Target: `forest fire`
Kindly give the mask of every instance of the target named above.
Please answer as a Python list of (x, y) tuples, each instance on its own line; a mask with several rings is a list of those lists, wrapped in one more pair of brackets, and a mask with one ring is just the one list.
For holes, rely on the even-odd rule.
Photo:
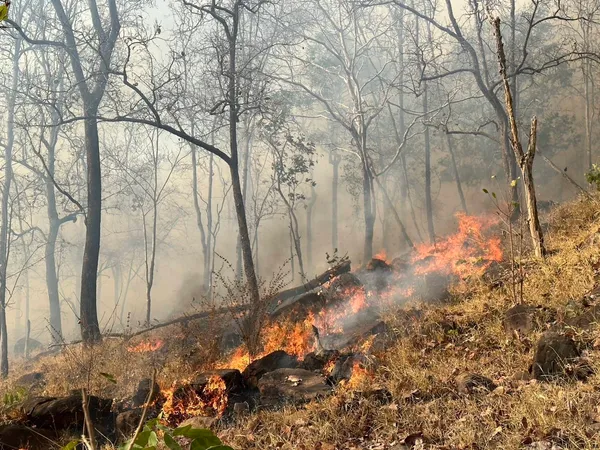
[[(442, 278), (451, 275), (464, 279), (469, 276), (482, 275), (491, 264), (502, 259), (501, 243), (499, 238), (489, 236), (488, 230), (498, 223), (491, 217), (476, 217), (458, 214), (458, 232), (438, 241), (435, 245), (421, 244), (416, 247), (412, 256), (396, 265), (388, 261), (387, 251), (382, 250), (362, 269), (352, 274), (343, 281), (333, 279), (324, 285), (325, 303), (317, 303), (300, 321), (294, 313), (283, 319), (269, 322), (262, 330), (262, 351), (252, 358), (242, 344), (228, 359), (217, 366), (221, 368), (233, 368), (242, 371), (253, 361), (281, 349), (301, 362), (307, 354), (318, 349), (313, 330), (313, 325), (322, 337), (343, 334), (348, 331), (365, 317), (375, 314), (383, 308), (397, 306), (415, 296), (423, 297), (429, 294), (420, 287), (424, 275), (439, 274)], [(351, 382), (355, 384), (368, 375), (368, 371), (356, 363)], [(359, 352), (368, 353), (374, 337), (366, 337), (359, 346)], [(329, 361), (322, 372), (327, 375), (334, 367), (336, 361)]]
[(143, 341), (136, 345), (128, 347), (127, 351), (131, 353), (141, 353), (152, 352), (156, 351), (161, 348), (164, 344), (163, 340), (158, 339), (154, 341)]
[(219, 375), (214, 375), (209, 378), (207, 383), (199, 392), (190, 385), (183, 387), (174, 386), (162, 392), (166, 400), (162, 407), (164, 415), (165, 421), (170, 424), (178, 424), (187, 418), (201, 416), (222, 416), (226, 409), (228, 404), (227, 390), (225, 381)]
[(417, 263), (415, 274), (422, 275), (437, 271), (441, 274), (458, 276), (462, 279), (474, 275), (482, 275), (491, 264), (502, 260), (501, 242), (498, 237), (485, 237), (485, 231), (499, 222), (493, 217), (482, 217), (468, 216), (464, 214), (458, 214), (458, 231), (433, 245), (425, 244), (416, 246), (416, 254), (413, 258), (413, 263)]

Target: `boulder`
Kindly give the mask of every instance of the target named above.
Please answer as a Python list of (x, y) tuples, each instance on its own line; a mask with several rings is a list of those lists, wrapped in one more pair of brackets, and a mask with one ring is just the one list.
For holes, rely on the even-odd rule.
[[(25, 350), (26, 338), (21, 338), (15, 342), (13, 349), (15, 354), (18, 356), (25, 356)], [(40, 342), (34, 339), (30, 338), (29, 341), (29, 352), (32, 352), (40, 350), (44, 348), (44, 345)]]
[[(141, 380), (138, 384), (136, 391), (132, 399), (132, 403), (134, 407), (139, 407), (145, 404), (148, 399), (150, 393), (150, 389), (152, 385), (152, 380), (147, 378)], [(156, 383), (154, 383), (152, 398), (149, 400), (151, 401), (157, 398), (157, 397), (160, 392), (160, 386)]]
[(497, 386), (492, 380), (488, 378), (478, 374), (470, 374), (463, 374), (456, 377), (456, 383), (458, 391), (464, 394), (484, 393), (493, 391)]
[(325, 350), (319, 353), (313, 352), (306, 355), (301, 363), (298, 367), (305, 370), (321, 372), (329, 362), (338, 358), (341, 354), (336, 350)]
[(258, 385), (261, 403), (266, 406), (278, 406), (286, 404), (302, 404), (326, 396), (332, 392), (332, 387), (327, 384), (324, 377), (309, 371), (302, 369), (291, 369), (280, 369), (267, 373), (259, 380)]
[(569, 373), (569, 366), (575, 362), (581, 354), (575, 342), (570, 337), (554, 332), (550, 331), (543, 334), (538, 342), (534, 357), (532, 368), (532, 374), (535, 379), (547, 381), (562, 377)]
[(298, 362), (297, 358), (288, 354), (282, 350), (278, 350), (263, 357), (255, 361), (248, 365), (242, 374), (247, 387), (254, 388), (258, 387), (258, 383), (264, 374), (271, 372), (275, 370), (284, 368), (289, 369), (298, 367)]
[(45, 386), (45, 375), (41, 372), (33, 372), (31, 373), (25, 374), (20, 377), (16, 380), (14, 384), (15, 386), (30, 389), (39, 388)]
[(37, 428), (33, 429), (27, 426), (19, 424), (0, 425), (0, 450), (28, 449), (29, 450), (47, 450), (53, 448), (53, 444), (58, 436), (50, 431)]
[(512, 307), (505, 312), (503, 323), (506, 331), (511, 334), (515, 332), (522, 334), (526, 334), (532, 331), (535, 327), (535, 317), (537, 308), (529, 305), (519, 304)]
[[(84, 423), (84, 416), (82, 402), (82, 397), (77, 395), (72, 395), (64, 398), (44, 397), (34, 397), (27, 400), (22, 404), (21, 409), (26, 418), (28, 424), (40, 429), (67, 430), (80, 430)], [(105, 433), (111, 434), (111, 430), (114, 419), (111, 409), (112, 405), (112, 400), (99, 398), (94, 396), (89, 396), (89, 408), (91, 419), (96, 426)]]
[(328, 377), (328, 381), (333, 384), (336, 384), (343, 380), (348, 381), (351, 379), (355, 362), (356, 360), (354, 355), (350, 354), (340, 356), (336, 361)]
[(596, 305), (591, 307), (585, 311), (574, 315), (564, 320), (565, 325), (575, 328), (578, 328), (584, 330), (590, 330), (598, 324), (600, 324), (600, 305)]

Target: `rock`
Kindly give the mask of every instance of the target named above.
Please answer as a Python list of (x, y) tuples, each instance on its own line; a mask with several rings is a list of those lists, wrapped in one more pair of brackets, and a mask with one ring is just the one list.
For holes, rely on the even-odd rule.
[(505, 312), (503, 324), (506, 331), (511, 334), (515, 332), (522, 334), (526, 334), (532, 331), (535, 326), (535, 316), (537, 309), (532, 306), (521, 304), (519, 304), (509, 309)]
[(490, 392), (496, 389), (497, 385), (490, 379), (481, 375), (477, 374), (463, 374), (456, 377), (456, 382), (458, 391), (464, 394), (485, 393)]
[(573, 316), (568, 318), (564, 321), (565, 325), (575, 328), (578, 328), (584, 330), (589, 330), (596, 326), (596, 325), (600, 323), (600, 305), (595, 305), (587, 310), (578, 314), (574, 314)]
[(326, 289), (322, 293), (326, 300), (327, 304), (333, 304), (345, 302), (360, 289), (364, 289), (361, 281), (352, 273), (344, 273), (334, 278)]
[(246, 385), (251, 388), (256, 388), (261, 377), (265, 374), (275, 370), (284, 368), (289, 369), (298, 367), (298, 359), (282, 350), (278, 350), (265, 356), (255, 361), (248, 365), (242, 374)]
[(325, 350), (319, 354), (312, 352), (306, 355), (301, 363), (300, 362), (299, 368), (311, 371), (322, 371), (329, 362), (336, 359), (340, 356), (339, 352), (335, 350)]
[(45, 384), (45, 375), (40, 372), (34, 372), (23, 375), (16, 380), (14, 384), (15, 386), (20, 387), (31, 389), (43, 387)]
[(359, 365), (363, 368), (368, 363), (364, 355), (351, 354), (349, 355), (342, 355), (337, 359), (328, 379), (330, 383), (336, 384), (342, 381), (342, 380), (349, 381), (352, 377), (355, 365)]
[[(133, 397), (132, 398), (132, 403), (134, 407), (139, 407), (145, 404), (148, 399), (149, 394), (152, 383), (152, 379), (145, 378), (140, 381)], [(154, 383), (154, 387), (152, 397), (150, 401), (156, 399), (160, 392), (160, 386), (156, 383)]]
[(562, 377), (568, 374), (568, 366), (576, 361), (580, 354), (580, 352), (573, 340), (565, 335), (554, 332), (546, 332), (541, 337), (539, 341), (534, 355), (534, 359), (532, 367), (532, 374), (535, 379), (548, 381), (554, 379)]
[[(42, 397), (34, 397), (25, 401), (21, 407), (22, 411), (26, 417), (28, 423), (37, 428), (43, 429), (64, 430), (80, 430), (84, 423), (84, 416), (81, 396), (72, 395), (64, 398)], [(114, 419), (111, 409), (112, 405), (112, 400), (104, 399), (93, 396), (89, 396), (89, 408), (91, 419), (96, 426), (106, 434), (112, 434), (112, 427)]]
[[(19, 356), (25, 356), (25, 350), (26, 338), (22, 338), (17, 340), (13, 348), (15, 354)], [(44, 345), (40, 342), (34, 339), (30, 338), (29, 341), (29, 353), (43, 349)]]
[(37, 428), (33, 429), (27, 426), (19, 424), (0, 425), (0, 450), (28, 449), (29, 450), (47, 450), (52, 447), (52, 442), (56, 440), (57, 436), (50, 431)]
[(261, 403), (268, 406), (277, 406), (290, 403), (295, 404), (305, 403), (326, 396), (332, 392), (332, 387), (326, 384), (324, 377), (309, 371), (301, 369), (278, 369), (264, 375), (258, 383)]

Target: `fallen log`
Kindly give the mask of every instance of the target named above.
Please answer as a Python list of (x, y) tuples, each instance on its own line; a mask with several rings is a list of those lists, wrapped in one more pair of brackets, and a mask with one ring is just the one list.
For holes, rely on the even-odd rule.
[[(307, 293), (326, 283), (332, 279), (342, 274), (350, 272), (351, 268), (351, 262), (347, 260), (329, 269), (315, 278), (300, 286), (282, 291), (275, 296), (272, 301), (269, 310), (271, 314), (284, 307), (284, 303), (285, 301)], [(293, 301), (285, 305), (287, 307), (294, 303)]]
[[(311, 291), (341, 274), (350, 272), (352, 263), (348, 260), (341, 263), (329, 269), (315, 278), (302, 285), (282, 291), (275, 296), (270, 301), (270, 305), (268, 310), (271, 316), (285, 301)], [(251, 305), (238, 305), (240, 306), (223, 307), (184, 316), (129, 333), (110, 333), (102, 335), (105, 338), (122, 338), (129, 339), (162, 328), (172, 325), (229, 314), (236, 314), (250, 309)], [(80, 340), (67, 343), (54, 344), (50, 347), (60, 347), (77, 344), (83, 342)], [(295, 301), (293, 300), (290, 305)]]

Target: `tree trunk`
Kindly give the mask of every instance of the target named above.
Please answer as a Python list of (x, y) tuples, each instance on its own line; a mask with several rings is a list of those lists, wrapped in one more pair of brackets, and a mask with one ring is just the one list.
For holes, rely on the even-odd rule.
[(372, 259), (373, 251), (373, 245), (375, 218), (373, 208), (373, 193), (371, 179), (371, 174), (366, 161), (363, 161), (363, 202), (364, 214), (365, 232), (363, 254), (363, 262), (367, 262)]
[[(56, 245), (59, 229), (58, 217), (50, 219), (50, 225), (45, 250), (46, 285), (48, 290), (48, 298), (49, 300), (51, 336), (52, 343), (58, 343), (62, 341), (62, 326), (60, 305), (59, 292), (59, 283), (57, 274), (55, 257)], [(49, 202), (48, 209), (52, 208)]]
[[(424, 133), (425, 153), (425, 202), (427, 222), (428, 234), (429, 240), (431, 244), (435, 244), (435, 233), (433, 219), (433, 210), (431, 192), (431, 153), (430, 132), (429, 127), (425, 127)], [(427, 83), (425, 82), (423, 97), (423, 111), (425, 115), (428, 110), (428, 92)]]
[(511, 141), (515, 159), (520, 161), (520, 166), (523, 177), (523, 182), (525, 190), (527, 207), (528, 207), (530, 232), (536, 257), (545, 258), (546, 252), (543, 234), (538, 215), (532, 169), (536, 148), (537, 118), (533, 117), (531, 125), (531, 131), (527, 154), (524, 153), (519, 138), (517, 123), (513, 106), (513, 100), (509, 81), (506, 69), (506, 60), (500, 27), (500, 19), (496, 18), (493, 22), (494, 29), (496, 37), (497, 51), (497, 56), (504, 88), (506, 108), (509, 121), (512, 139)]
[(198, 183), (197, 164), (197, 150), (195, 145), (191, 144), (192, 172), (192, 186), (193, 204), (196, 217), (196, 224), (200, 233), (204, 264), (203, 275), (205, 286), (203, 287), (207, 288), (206, 282), (207, 276), (210, 272), (210, 266), (207, 266), (207, 262), (210, 258), (208, 255), (209, 251), (208, 246), (208, 241), (210, 238), (210, 230), (206, 230), (203, 223), (202, 214), (199, 201)]
[(11, 89), (8, 95), (7, 108), (7, 139), (4, 154), (4, 181), (2, 193), (1, 208), (0, 241), (0, 337), (1, 341), (0, 358), (0, 375), (5, 379), (8, 375), (9, 368), (8, 353), (8, 335), (6, 315), (7, 272), (9, 253), (10, 214), (9, 212), (10, 194), (13, 175), (12, 156), (15, 137), (14, 130), (15, 111), (17, 91), (19, 79), (19, 62), (21, 54), (21, 40), (16, 38), (12, 63), (12, 70)]
[(583, 73), (584, 79), (585, 109), (585, 148), (583, 170), (583, 174), (587, 173), (592, 168), (592, 119), (593, 97), (592, 83), (590, 79), (591, 75), (590, 71), (591, 67), (590, 61), (586, 59), (583, 63), (584, 67)]
[(308, 270), (313, 270), (313, 212), (315, 204), (317, 200), (317, 195), (315, 187), (311, 183), (311, 196), (307, 206), (306, 221), (306, 246), (307, 264)]
[(332, 219), (332, 247), (334, 251), (338, 249), (339, 244), (338, 239), (338, 197), (339, 175), (339, 166), (341, 161), (341, 157), (336, 154), (331, 156), (330, 157), (330, 162), (332, 165), (332, 206), (331, 210), (332, 214), (331, 221)]
[(377, 182), (382, 193), (388, 209), (392, 212), (395, 219), (397, 223), (400, 228), (402, 235), (405, 241), (410, 248), (414, 248), (414, 244), (407, 232), (406, 228), (403, 223), (394, 205), (385, 188), (379, 180), (380, 179), (376, 178), (376, 182)]
[[(247, 197), (248, 175), (249, 166), (249, 162), (251, 146), (251, 140), (249, 132), (250, 125), (248, 124), (246, 127), (245, 144), (245, 149), (243, 157), (242, 180), (242, 195), (245, 200)], [(242, 250), (240, 236), (238, 236), (238, 240), (236, 250), (237, 256), (236, 261), (236, 274), (238, 278), (241, 278), (242, 272)]]
[[(425, 204), (427, 223), (428, 236), (431, 244), (435, 244), (435, 233), (433, 219), (433, 209), (431, 193), (431, 151), (430, 132), (429, 127), (426, 126), (424, 130), (425, 172)], [(422, 102), (423, 113), (426, 118), (429, 110), (429, 93), (427, 81), (422, 81), (423, 85)], [(416, 23), (415, 38), (415, 44), (418, 48), (420, 44), (419, 35), (420, 21), (417, 17)], [(419, 71), (421, 71), (421, 65), (419, 62)]]
[(86, 118), (84, 122), (85, 136), (85, 146), (87, 169), (87, 200), (86, 233), (82, 269), (80, 305), (80, 319), (82, 338), (85, 343), (93, 343), (99, 341), (101, 337), (97, 311), (97, 279), (101, 232), (102, 184), (98, 129), (97, 116), (97, 107), (93, 108), (85, 108)]
[(526, 201), (529, 214), (529, 225), (533, 243), (535, 255), (538, 257), (545, 257), (546, 253), (546, 249), (544, 243), (544, 238), (538, 214), (535, 189), (533, 177), (533, 163), (536, 149), (537, 133), (537, 119), (534, 115), (531, 122), (530, 138), (527, 152), (524, 158), (521, 159), (521, 169), (523, 173)]
[(211, 152), (209, 156), (209, 181), (207, 205), (207, 250), (205, 255), (204, 284), (208, 294), (212, 291), (212, 274), (213, 270), (214, 248), (216, 244), (213, 242), (216, 238), (213, 232), (213, 200), (214, 178), (214, 156)]
[(446, 131), (445, 135), (449, 153), (451, 157), (452, 166), (457, 189), (461, 203), (462, 208), (466, 215), (468, 211), (460, 177), (454, 151), (454, 145), (452, 137)]

